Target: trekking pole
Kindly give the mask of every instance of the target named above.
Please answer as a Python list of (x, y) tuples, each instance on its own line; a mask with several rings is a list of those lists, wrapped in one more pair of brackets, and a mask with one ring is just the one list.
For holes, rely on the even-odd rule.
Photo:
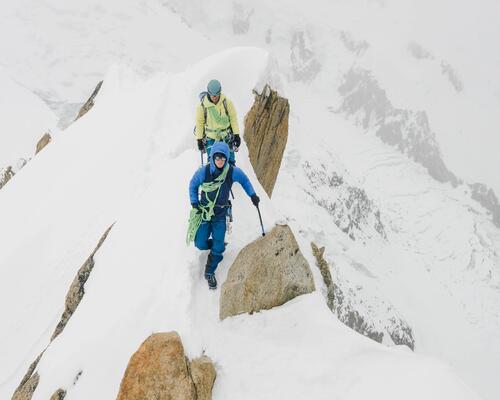
[(201, 162), (201, 164), (202, 168), (204, 163), (203, 162), (203, 151), (200, 150)]
[(258, 205), (255, 207), (257, 208), (260, 222), (262, 231), (262, 236), (265, 236), (265, 232), (264, 229), (261, 215), (260, 210)]

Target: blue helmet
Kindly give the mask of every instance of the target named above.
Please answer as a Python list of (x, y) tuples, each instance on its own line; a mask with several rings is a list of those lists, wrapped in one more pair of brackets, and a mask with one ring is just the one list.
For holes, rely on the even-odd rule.
[(221, 85), (219, 81), (214, 79), (210, 81), (207, 86), (207, 91), (210, 96), (219, 96), (221, 92)]

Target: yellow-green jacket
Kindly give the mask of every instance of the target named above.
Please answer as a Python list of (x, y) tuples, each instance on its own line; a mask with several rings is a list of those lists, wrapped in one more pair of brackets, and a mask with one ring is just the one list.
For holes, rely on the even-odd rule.
[[(196, 124), (195, 133), (196, 139), (202, 139), (205, 133), (208, 138), (214, 139), (217, 141), (224, 140), (227, 129), (230, 128), (235, 135), (239, 135), (239, 127), (235, 108), (232, 101), (225, 97), (225, 96), (222, 92), (219, 100), (216, 105), (209, 100), (208, 95), (203, 98), (203, 105), (199, 102), (196, 109)], [(227, 116), (224, 105), (224, 101), (226, 102), (228, 114)], [(205, 107), (207, 116), (205, 122), (205, 113), (203, 107)]]

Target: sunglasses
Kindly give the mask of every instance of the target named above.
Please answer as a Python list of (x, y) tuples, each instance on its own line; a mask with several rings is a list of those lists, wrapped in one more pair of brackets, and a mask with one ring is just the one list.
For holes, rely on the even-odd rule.
[(226, 157), (222, 155), (217, 155), (219, 154), (215, 155), (214, 154), (214, 159), (217, 161), (223, 160), (224, 162), (226, 159)]

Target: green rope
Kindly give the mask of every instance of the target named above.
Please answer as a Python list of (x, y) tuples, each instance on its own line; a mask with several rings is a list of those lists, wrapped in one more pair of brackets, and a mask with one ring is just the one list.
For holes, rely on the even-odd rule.
[[(221, 187), (225, 180), (230, 166), (227, 163), (221, 174), (211, 182), (205, 182), (200, 186), (202, 194), (204, 192), (208, 204), (204, 206), (200, 204), (199, 207), (201, 211), (194, 209), (191, 210), (189, 219), (188, 228), (186, 239), (186, 244), (188, 245), (193, 242), (197, 231), (202, 221), (210, 221), (215, 214), (214, 209)], [(208, 194), (214, 191), (217, 190), (216, 195), (213, 201), (208, 197)]]
[(187, 234), (186, 239), (186, 244), (189, 246), (190, 243), (193, 242), (196, 235), (196, 233), (202, 221), (202, 213), (197, 211), (199, 210), (193, 208), (192, 210), (191, 208), (190, 214)]

